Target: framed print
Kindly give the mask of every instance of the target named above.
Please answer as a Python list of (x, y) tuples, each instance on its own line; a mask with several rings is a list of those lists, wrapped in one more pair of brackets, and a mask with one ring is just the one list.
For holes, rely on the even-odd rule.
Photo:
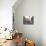
[(34, 16), (23, 16), (23, 24), (34, 24)]

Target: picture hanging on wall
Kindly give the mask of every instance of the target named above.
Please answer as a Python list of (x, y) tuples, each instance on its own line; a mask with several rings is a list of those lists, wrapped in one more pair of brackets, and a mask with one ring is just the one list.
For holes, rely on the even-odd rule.
[(23, 16), (23, 24), (34, 24), (34, 16)]

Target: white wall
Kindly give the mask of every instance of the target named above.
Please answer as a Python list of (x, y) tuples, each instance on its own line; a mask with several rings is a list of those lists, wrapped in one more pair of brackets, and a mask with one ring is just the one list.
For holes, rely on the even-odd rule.
[(41, 37), (42, 39), (41, 38), (42, 42), (42, 46), (46, 46), (46, 0), (42, 0), (41, 3)]
[(12, 7), (16, 1), (17, 0), (0, 0), (0, 27), (6, 27), (10, 29), (12, 28)]
[[(14, 10), (15, 22), (15, 27), (18, 31), (23, 33), (25, 38), (28, 37), (26, 38), (31, 39), (35, 41), (36, 46), (41, 46), (41, 32), (40, 34), (41, 30), (41, 0), (23, 0), (23, 2), (19, 5), (18, 5), (17, 9), (16, 7), (12, 10)], [(32, 25), (24, 25), (23, 22), (23, 16), (34, 16), (34, 24)], [(15, 6), (15, 5), (14, 4), (14, 6)]]

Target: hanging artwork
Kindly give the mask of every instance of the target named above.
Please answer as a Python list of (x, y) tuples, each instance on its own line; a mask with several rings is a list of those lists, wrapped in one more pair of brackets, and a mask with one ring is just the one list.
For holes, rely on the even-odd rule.
[(34, 16), (23, 16), (23, 24), (34, 24)]

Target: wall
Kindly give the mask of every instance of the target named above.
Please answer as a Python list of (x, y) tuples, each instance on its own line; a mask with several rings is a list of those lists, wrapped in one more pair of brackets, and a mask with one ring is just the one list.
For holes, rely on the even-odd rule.
[(13, 4), (17, 1), (15, 0), (0, 0), (0, 27), (6, 27), (10, 29), (12, 28), (12, 8)]
[(46, 46), (46, 0), (42, 0), (41, 3), (41, 37), (42, 39), (41, 38), (42, 42), (42, 46)]
[[(15, 27), (18, 31), (23, 33), (24, 38), (27, 38), (35, 41), (36, 46), (41, 46), (41, 32), (40, 34), (41, 30), (41, 0), (24, 0), (19, 4), (21, 5), (17, 5), (19, 6), (13, 8), (14, 15), (15, 19), (14, 17), (15, 21), (14, 24), (15, 22)], [(23, 16), (34, 16), (34, 24), (32, 25), (24, 25), (23, 22)], [(14, 6), (16, 6), (15, 4)]]

